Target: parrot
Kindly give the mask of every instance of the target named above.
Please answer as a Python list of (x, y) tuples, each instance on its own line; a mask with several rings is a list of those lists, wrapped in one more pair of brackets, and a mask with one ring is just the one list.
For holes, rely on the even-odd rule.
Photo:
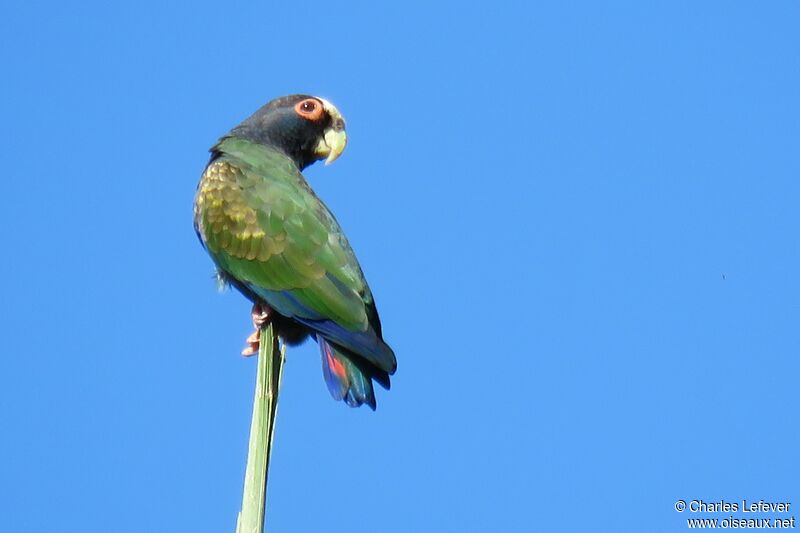
[(374, 382), (388, 390), (397, 366), (394, 351), (384, 340), (375, 301), (351, 245), (333, 214), (312, 189), (301, 172), (319, 159), (329, 165), (341, 155), (347, 143), (345, 120), (334, 104), (320, 97), (297, 94), (273, 99), (227, 133), (210, 150), (210, 158), (200, 178), (194, 202), (194, 230), (215, 265), (220, 282), (235, 288), (253, 303), (251, 317), (256, 330), (248, 339), (242, 355), (249, 356), (258, 353), (260, 328), (269, 321), (284, 345), (295, 346), (312, 337), (320, 347), (324, 379), (333, 398), (355, 408), (365, 404), (376, 410)]

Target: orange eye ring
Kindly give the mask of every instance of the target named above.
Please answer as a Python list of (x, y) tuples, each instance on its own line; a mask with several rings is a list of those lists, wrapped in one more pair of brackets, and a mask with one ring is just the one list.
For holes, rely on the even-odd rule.
[(323, 103), (314, 98), (308, 98), (297, 103), (294, 108), (295, 112), (304, 119), (315, 121), (320, 120), (323, 116), (324, 112)]

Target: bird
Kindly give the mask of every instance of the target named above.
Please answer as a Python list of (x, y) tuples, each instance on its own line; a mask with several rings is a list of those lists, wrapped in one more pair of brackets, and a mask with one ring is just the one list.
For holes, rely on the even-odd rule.
[(342, 154), (347, 143), (345, 120), (336, 107), (326, 99), (299, 93), (273, 99), (218, 140), (210, 149), (211, 156), (201, 176), (194, 201), (194, 227), (201, 243), (215, 264), (220, 281), (235, 288), (253, 303), (251, 316), (256, 330), (248, 339), (243, 355), (248, 356), (258, 353), (260, 328), (270, 321), (284, 345), (295, 346), (312, 337), (319, 345), (325, 382), (332, 397), (354, 408), (365, 404), (376, 410), (374, 382), (389, 390), (390, 380), (398, 365), (392, 348), (385, 342), (375, 301), (350, 243), (333, 214), (311, 188), (301, 171), (323, 158), (328, 166)]

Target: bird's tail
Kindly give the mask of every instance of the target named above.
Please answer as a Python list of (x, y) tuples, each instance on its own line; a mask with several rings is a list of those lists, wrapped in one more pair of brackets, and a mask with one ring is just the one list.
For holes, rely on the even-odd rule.
[(335, 400), (344, 400), (346, 404), (352, 407), (357, 407), (363, 404), (369, 405), (373, 411), (377, 408), (372, 380), (374, 380), (388, 390), (391, 386), (388, 374), (352, 352), (333, 343), (318, 334), (316, 337), (320, 347), (324, 377), (329, 390)]

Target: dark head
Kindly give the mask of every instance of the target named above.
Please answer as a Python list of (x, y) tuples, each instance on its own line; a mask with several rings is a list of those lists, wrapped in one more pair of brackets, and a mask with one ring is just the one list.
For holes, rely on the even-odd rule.
[(289, 95), (272, 100), (231, 131), (229, 135), (277, 148), (294, 160), (297, 165), (301, 169), (320, 159), (326, 159), (326, 164), (330, 164), (343, 152), (347, 142), (344, 119), (336, 108), (329, 102), (321, 98), (305, 95)]

